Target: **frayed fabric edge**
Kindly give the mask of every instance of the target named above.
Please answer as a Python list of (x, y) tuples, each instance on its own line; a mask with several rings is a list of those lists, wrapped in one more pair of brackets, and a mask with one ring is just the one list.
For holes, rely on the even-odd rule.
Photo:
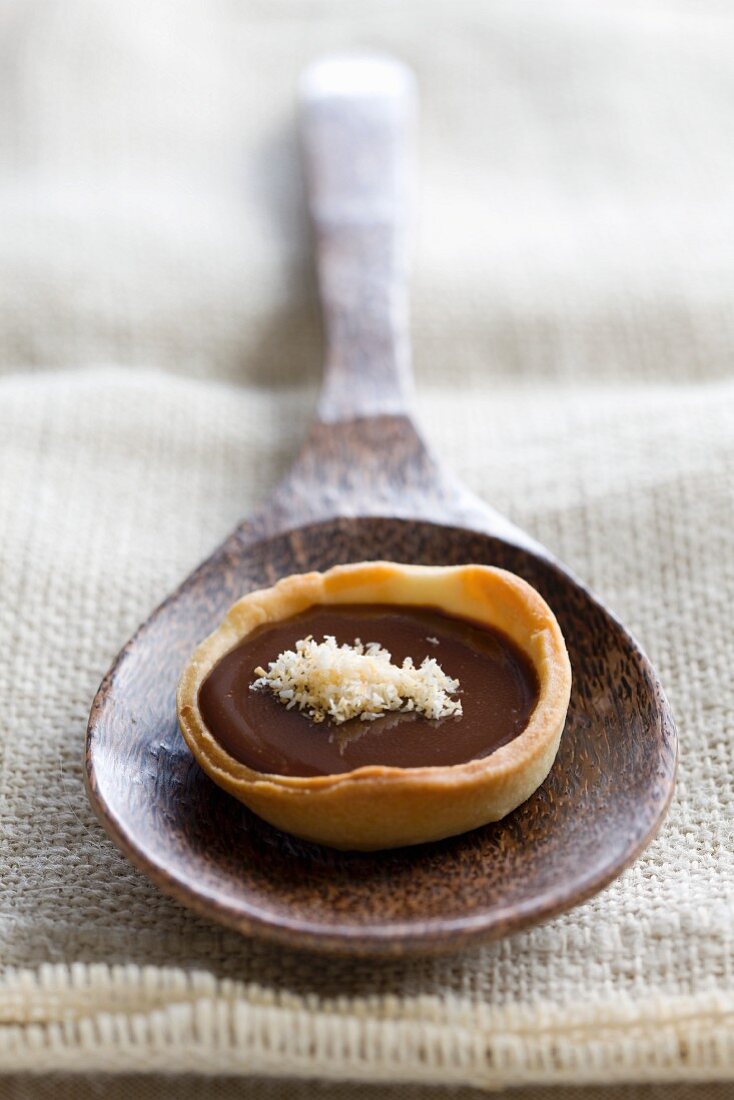
[(458, 996), (385, 996), (325, 998), (291, 993), (178, 968), (73, 964), (9, 971), (0, 984), (0, 1072), (190, 1073), (212, 1075), (289, 1077), (474, 1086), (493, 1090), (507, 1085), (721, 1079), (734, 1077), (734, 993), (719, 992), (671, 996), (621, 997), (563, 1006), (548, 1003), (489, 1006)]

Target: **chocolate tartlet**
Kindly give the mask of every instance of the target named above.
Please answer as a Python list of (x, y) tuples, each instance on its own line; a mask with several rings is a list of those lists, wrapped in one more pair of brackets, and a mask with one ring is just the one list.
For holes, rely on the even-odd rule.
[[(250, 593), (234, 604), (219, 627), (196, 649), (178, 684), (178, 717), (183, 736), (200, 765), (213, 780), (275, 826), (306, 839), (345, 849), (374, 850), (445, 838), (501, 818), (530, 796), (551, 769), (565, 721), (571, 687), (571, 669), (561, 631), (551, 610), (534, 589), (514, 574), (487, 566), (427, 567), (368, 561), (285, 578), (269, 589)], [(253, 689), (256, 673), (305, 638), (333, 638), (338, 646), (350, 647), (356, 640), (385, 647), (396, 664), (436, 662), (456, 687), (455, 702), (436, 719), (408, 705), (342, 722), (322, 721), (267, 691)]]

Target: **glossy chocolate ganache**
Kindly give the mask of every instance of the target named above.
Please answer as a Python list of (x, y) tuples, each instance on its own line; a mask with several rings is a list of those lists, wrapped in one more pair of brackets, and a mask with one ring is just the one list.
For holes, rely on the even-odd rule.
[[(199, 710), (209, 732), (231, 756), (258, 772), (303, 777), (341, 773), (372, 764), (400, 767), (447, 766), (486, 756), (518, 735), (526, 726), (539, 697), (539, 681), (532, 663), (506, 635), (478, 623), (448, 616), (431, 608), (384, 605), (317, 605), (296, 616), (256, 628), (215, 666), (199, 689)], [(390, 712), (370, 722), (355, 718), (340, 725), (316, 723), (297, 709), (288, 710), (268, 689), (250, 690), (258, 666), (265, 668), (285, 650), (294, 649), (297, 641), (310, 635), (319, 640), (331, 634), (339, 644), (374, 641), (390, 651), (393, 663), (400, 664), (409, 655), (417, 666), (427, 656), (435, 658), (448, 676), (459, 680), (463, 714), (434, 720), (415, 713)]]

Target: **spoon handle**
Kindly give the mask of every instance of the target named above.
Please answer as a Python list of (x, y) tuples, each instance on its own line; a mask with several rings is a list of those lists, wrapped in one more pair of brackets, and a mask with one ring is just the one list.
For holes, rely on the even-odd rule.
[(338, 54), (314, 62), (303, 75), (301, 89), (301, 123), (310, 211), (314, 227), (317, 268), (326, 333), (326, 367), (318, 415), (323, 423), (342, 422), (366, 417), (406, 413), (412, 390), (409, 356), (407, 276), (407, 222), (412, 144), (417, 102), (414, 77), (402, 63), (385, 56)]

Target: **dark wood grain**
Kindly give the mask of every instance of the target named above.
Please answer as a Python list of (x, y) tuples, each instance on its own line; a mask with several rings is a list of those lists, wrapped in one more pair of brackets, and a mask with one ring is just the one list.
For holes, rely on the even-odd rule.
[[(403, 267), (404, 141), (412, 110), (411, 82), (400, 70), (368, 73), (356, 92), (333, 90), (339, 71), (307, 86), (306, 139), (329, 346), (327, 379), (318, 419), (294, 468), (263, 509), (235, 532), (142, 626), (106, 676), (92, 706), (87, 741), (87, 785), (92, 804), (109, 834), (136, 865), (179, 901), (234, 928), (299, 947), (354, 954), (398, 954), (455, 950), (475, 940), (495, 938), (560, 912), (597, 892), (633, 860), (657, 830), (672, 794), (677, 752), (673, 718), (651, 664), (614, 616), (542, 547), (461, 488), (433, 459), (407, 414), (408, 376)], [(293, 572), (376, 558), (427, 564), (488, 563), (513, 570), (536, 587), (555, 611), (567, 642), (575, 677), (567, 723), (554, 769), (534, 796), (502, 822), (441, 843), (382, 853), (352, 855), (312, 845), (274, 830), (213, 784), (196, 765), (176, 728), (175, 683), (193, 647), (213, 629), (235, 598)]]

